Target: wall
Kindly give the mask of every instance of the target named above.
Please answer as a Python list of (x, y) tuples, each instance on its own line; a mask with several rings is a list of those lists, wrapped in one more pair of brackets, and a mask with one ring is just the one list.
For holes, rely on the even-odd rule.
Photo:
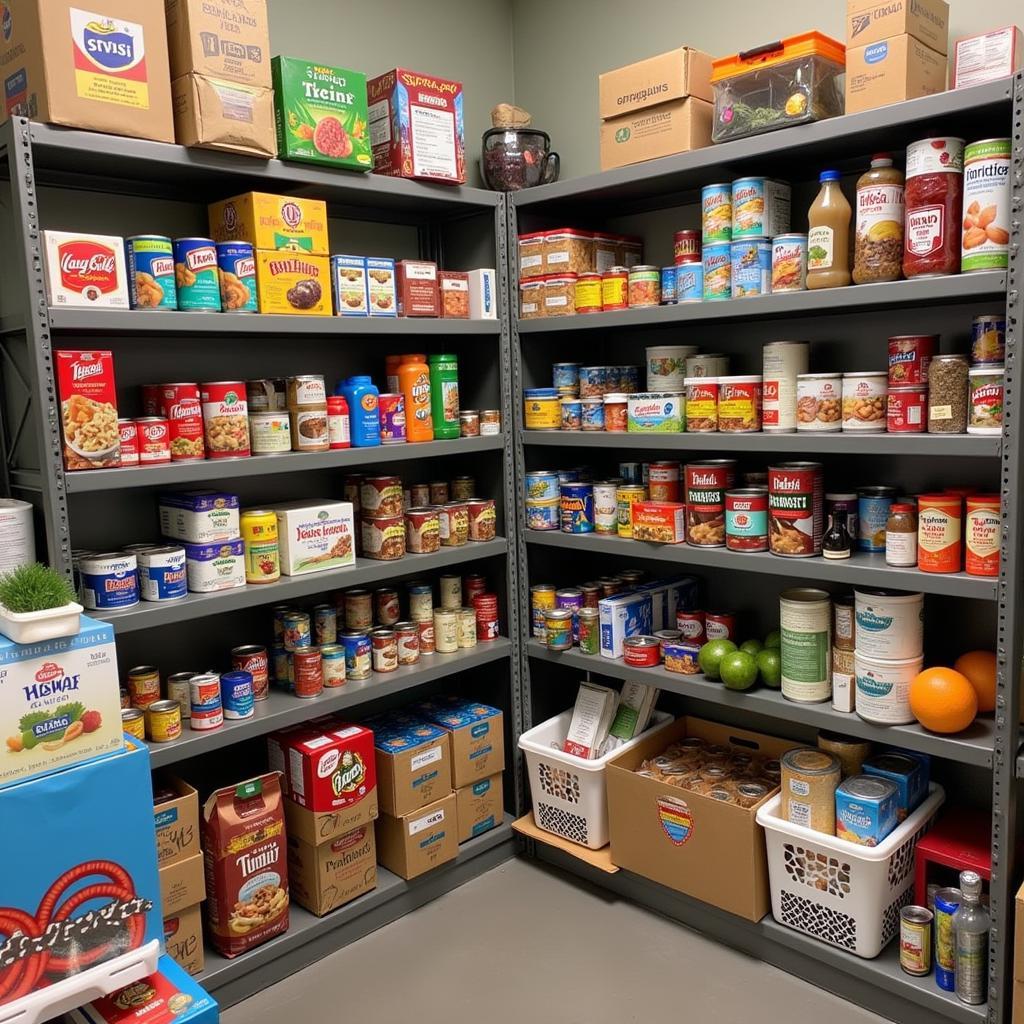
[[(801, 31), (815, 28), (842, 40), (844, 33), (845, 0), (793, 0), (773, 4), (757, 0), (732, 0), (718, 9), (708, 0), (645, 0), (639, 4), (625, 4), (620, 0), (513, 0), (516, 101), (532, 113), (535, 125), (549, 132), (562, 160), (562, 179), (598, 171), (597, 77), (600, 73), (687, 43), (719, 57)], [(1019, 0), (950, 0), (951, 17), (950, 38), (1024, 21)]]
[(464, 87), (466, 145), (470, 184), (479, 184), (477, 160), (482, 132), (490, 126), (489, 111), (496, 103), (513, 100), (513, 79), (511, 9), (509, 0), (432, 0), (428, 3), (391, 0), (269, 0), (272, 51), (360, 70), (372, 77), (397, 66), (462, 81)]

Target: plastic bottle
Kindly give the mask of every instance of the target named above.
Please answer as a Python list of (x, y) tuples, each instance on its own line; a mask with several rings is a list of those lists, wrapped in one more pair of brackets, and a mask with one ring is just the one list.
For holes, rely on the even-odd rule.
[(872, 157), (869, 169), (858, 179), (856, 193), (856, 219), (853, 281), (857, 284), (894, 281), (901, 277), (904, 242), (904, 174), (894, 167), (891, 153), (879, 153)]
[(987, 909), (981, 904), (982, 878), (974, 871), (967, 870), (960, 873), (961, 904), (954, 914), (952, 924), (955, 955), (955, 994), (960, 1001), (972, 1005), (979, 1005), (986, 1002), (988, 986), (988, 955), (991, 920)]
[(385, 382), (388, 393), (399, 393), (401, 389), (399, 384), (398, 371), (400, 364), (404, 357), (400, 354), (389, 354), (385, 356)]
[(354, 376), (341, 383), (336, 390), (345, 397), (349, 408), (351, 441), (352, 447), (369, 447), (381, 445), (378, 405), (379, 392), (369, 376)]
[(429, 357), (429, 366), (433, 428), (434, 439), (454, 439), (460, 437), (458, 377), (457, 354), (436, 354)]
[(403, 355), (397, 373), (400, 393), (404, 396), (407, 439), (410, 443), (432, 441), (435, 435), (432, 417), (432, 394), (430, 370), (423, 354)]
[(828, 170), (820, 173), (821, 188), (808, 212), (809, 234), (806, 285), (809, 290), (845, 286), (851, 283), (850, 262), (850, 236), (851, 208), (840, 187), (840, 172)]

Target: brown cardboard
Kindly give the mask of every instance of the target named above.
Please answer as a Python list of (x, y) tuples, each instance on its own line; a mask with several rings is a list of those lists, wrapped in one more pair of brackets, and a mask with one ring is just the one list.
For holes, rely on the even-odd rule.
[(591, 866), (610, 874), (617, 873), (620, 869), (611, 862), (610, 849), (607, 845), (595, 850), (580, 845), (537, 827), (532, 811), (512, 823), (512, 829), (522, 836), (536, 840), (575, 857)]
[[(266, 0), (164, 0), (171, 80), (193, 73), (222, 80), (268, 89), (271, 85), (269, 26)], [(273, 117), (271, 113), (271, 130), (273, 135)]]
[(158, 785), (172, 790), (179, 795), (175, 799), (162, 802), (154, 806), (154, 818), (159, 868), (167, 865), (201, 853), (200, 838), (198, 792), (191, 786), (177, 777), (158, 777)]
[(159, 869), (162, 911), (166, 917), (204, 900), (206, 896), (206, 888), (203, 853), (199, 852), (194, 855), (172, 863), (165, 867)]
[(476, 781), (501, 772), (505, 766), (503, 715), (499, 714), (456, 728), (440, 725), (449, 733), (451, 762), (452, 785), (456, 788), (465, 787)]
[(201, 905), (197, 903), (163, 919), (166, 953), (191, 975), (195, 976), (203, 971), (205, 960), (202, 933)]
[(500, 772), (488, 778), (480, 779), (456, 790), (458, 825), (458, 842), (462, 843), (495, 827), (503, 821), (503, 776)]
[(13, 113), (41, 121), (115, 134), (174, 142), (166, 32), (163, 11), (157, 3), (138, 4), (135, 0), (97, 0), (84, 8), (60, 0), (14, 0), (6, 7), (5, 34), (0, 54), (0, 78), (5, 84), (4, 104), (0, 111), (0, 123)]
[[(670, 742), (687, 735), (701, 737), (711, 743), (737, 745), (750, 752), (776, 758), (797, 744), (758, 733), (685, 717), (612, 760), (606, 770), (612, 863), (749, 920), (758, 921), (771, 909), (763, 830), (756, 824), (756, 809), (723, 803), (635, 774), (644, 759), (659, 754)], [(688, 822), (689, 828), (683, 839), (672, 838), (663, 821)]]
[(376, 749), (376, 758), (379, 813), (397, 817), (413, 812), (452, 792), (450, 746), (447, 735), (399, 753), (391, 753)]
[(948, 51), (949, 6), (942, 0), (847, 0), (846, 47), (858, 47), (903, 34), (908, 34), (944, 56)]
[[(1014, 977), (1019, 982), (1024, 982), (1024, 885), (1016, 894), (1015, 903), (1014, 957)], [(1021, 1013), (1024, 1017), (1024, 1006), (1021, 1006)]]
[(904, 34), (864, 46), (848, 49), (845, 82), (846, 95), (845, 106), (846, 114), (873, 109), (893, 103), (938, 93), (945, 90), (947, 60), (945, 56), (930, 49), (912, 37)]
[(711, 83), (712, 58), (704, 52), (688, 47), (681, 47), (599, 75), (599, 114), (602, 119), (608, 119), (673, 100), (694, 96), (710, 102), (714, 100)]
[(248, 86), (216, 79), (197, 74), (188, 74), (172, 82), (172, 97), (176, 141), (181, 145), (219, 150), (266, 158), (276, 156), (276, 145), (273, 106), (273, 90), (266, 88)]
[(316, 915), (321, 916), (375, 888), (377, 876), (375, 832), (372, 824), (367, 823), (346, 834), (318, 845), (309, 844), (289, 834), (288, 839), (289, 890), (291, 899)]
[(1012, 1011), (1012, 1024), (1024, 1024), (1024, 982), (1018, 979), (1013, 982)]
[(372, 823), (378, 817), (378, 806), (377, 793), (375, 788), (359, 803), (337, 811), (327, 811), (313, 812), (286, 798), (284, 802), (285, 819), (289, 838), (295, 837), (310, 845), (317, 845), (331, 841), (347, 834), (360, 826)]
[(713, 115), (713, 105), (695, 96), (661, 104), (637, 112), (602, 121), (600, 128), (600, 162), (602, 170), (606, 170), (710, 146)]
[(441, 864), (456, 859), (458, 847), (456, 795), (452, 792), (442, 798), (403, 817), (393, 817), (383, 813), (375, 824), (379, 862), (390, 871), (406, 879), (412, 879)]

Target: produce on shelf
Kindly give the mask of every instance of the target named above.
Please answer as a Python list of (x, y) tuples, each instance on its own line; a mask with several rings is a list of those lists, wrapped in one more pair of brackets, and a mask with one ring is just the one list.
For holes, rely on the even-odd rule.
[(909, 692), (909, 705), (914, 717), (928, 730), (942, 734), (962, 732), (975, 720), (979, 709), (977, 692), (969, 679), (959, 671), (945, 667), (933, 667), (920, 672), (911, 682)]

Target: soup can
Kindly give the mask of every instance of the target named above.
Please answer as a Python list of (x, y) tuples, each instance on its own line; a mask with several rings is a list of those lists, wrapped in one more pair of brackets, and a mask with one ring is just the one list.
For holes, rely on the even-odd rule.
[(594, 533), (606, 535), (614, 535), (617, 531), (618, 521), (617, 492), (618, 484), (614, 481), (599, 481), (592, 484), (593, 494), (593, 507)]
[(342, 633), (340, 640), (345, 652), (345, 668), (346, 678), (350, 680), (363, 680), (371, 677), (372, 667), (371, 644), (369, 634), (364, 630), (348, 630)]
[[(731, 612), (719, 610), (713, 611), (709, 610), (704, 613), (704, 625), (706, 640), (726, 639), (735, 640), (737, 635), (735, 615)], [(683, 631), (679, 630), (682, 637)]]
[(641, 668), (650, 668), (657, 667), (661, 661), (661, 643), (655, 636), (634, 636), (623, 639), (623, 661), (627, 666)]
[(254, 250), (250, 243), (242, 241), (216, 242), (216, 246), (222, 311), (233, 313), (257, 313), (257, 293)]
[(781, 693), (786, 699), (801, 703), (820, 703), (831, 698), (831, 602), (828, 592), (814, 588), (791, 588), (780, 593), (781, 669)]
[(407, 584), (407, 590), (409, 609), (409, 618), (413, 621), (423, 621), (432, 620), (433, 606), (433, 590), (431, 584), (420, 581), (412, 581)]
[(370, 633), (372, 656), (372, 668), (374, 672), (387, 673), (394, 671), (398, 668), (398, 648), (397, 635), (393, 629), (377, 628)]
[(435, 651), (440, 654), (449, 654), (456, 653), (458, 649), (458, 613), (456, 609), (434, 609), (434, 639)]
[(420, 653), (419, 632), (417, 622), (397, 622), (394, 628), (398, 649), (398, 665), (410, 665), (418, 662)]
[(153, 666), (137, 666), (129, 671), (127, 681), (132, 707), (143, 709), (161, 699), (161, 684), (159, 670)]
[(578, 534), (594, 532), (594, 498), (592, 484), (561, 484), (560, 511), (561, 531), (565, 533)]
[(419, 644), (419, 651), (421, 655), (432, 654), (435, 652), (435, 634), (432, 614), (430, 619), (422, 621), (416, 620)]
[(719, 547), (725, 545), (725, 492), (735, 485), (736, 460), (722, 459), (689, 463), (684, 467), (686, 512), (686, 543), (702, 546)]
[(679, 631), (682, 640), (702, 644), (706, 641), (705, 614), (704, 610), (676, 610), (676, 627)]
[(125, 238), (127, 279), (131, 309), (177, 310), (177, 301), (173, 247), (170, 237), (156, 235), (138, 235)]
[(337, 610), (333, 605), (324, 603), (314, 606), (312, 613), (314, 641), (316, 646), (336, 643), (337, 635)]
[(369, 591), (364, 589), (353, 589), (345, 592), (343, 596), (344, 608), (344, 623), (347, 630), (368, 630), (373, 624), (373, 597)]
[(545, 613), (556, 607), (556, 587), (551, 584), (535, 584), (530, 587), (531, 601), (531, 629), (532, 635), (542, 640), (546, 639), (545, 624)]
[(253, 676), (248, 672), (243, 670), (233, 670), (220, 675), (221, 703), (225, 719), (233, 720), (251, 718), (254, 712)]
[(768, 551), (768, 500), (767, 491), (763, 488), (728, 489), (725, 494), (725, 530), (726, 548), (735, 551)]
[(808, 462), (790, 462), (768, 467), (768, 502), (770, 549), (773, 554), (785, 557), (809, 557), (820, 554), (824, 527), (824, 504), (823, 471), (820, 463)]
[(173, 245), (178, 310), (193, 311), (220, 312), (222, 308), (216, 244), (209, 238), (187, 237), (174, 240)]
[(191, 692), (189, 684), (191, 679), (196, 673), (187, 671), (170, 674), (167, 679), (167, 693), (168, 699), (177, 701), (181, 709), (182, 719), (189, 719), (191, 709)]
[(329, 643), (320, 647), (323, 682), (324, 688), (336, 688), (344, 685), (346, 681), (346, 662), (344, 645), (339, 643)]
[(148, 706), (145, 711), (145, 730), (149, 740), (156, 743), (169, 742), (179, 738), (182, 732), (182, 723), (181, 708), (176, 700), (160, 700)]
[(401, 617), (399, 596), (396, 589), (389, 587), (376, 589), (373, 594), (373, 603), (376, 621), (380, 626), (393, 626)]
[(691, 303), (704, 301), (704, 267), (702, 261), (685, 263), (677, 267), (676, 274), (676, 300), (677, 304)]
[(269, 665), (267, 647), (260, 645), (245, 645), (234, 648), (231, 652), (233, 669), (249, 673), (252, 678), (252, 686), (253, 698), (257, 701), (267, 699), (269, 687)]
[(465, 607), (458, 610), (457, 614), (458, 622), (458, 631), (457, 638), (459, 648), (468, 648), (476, 646), (477, 640), (476, 612), (475, 607)]
[(141, 740), (145, 740), (145, 714), (143, 710), (135, 708), (121, 708), (122, 726), (122, 731), (127, 734), (137, 739)]
[(322, 657), (319, 648), (311, 646), (295, 650), (291, 654), (293, 691), (296, 697), (309, 698), (319, 696), (323, 689)]

